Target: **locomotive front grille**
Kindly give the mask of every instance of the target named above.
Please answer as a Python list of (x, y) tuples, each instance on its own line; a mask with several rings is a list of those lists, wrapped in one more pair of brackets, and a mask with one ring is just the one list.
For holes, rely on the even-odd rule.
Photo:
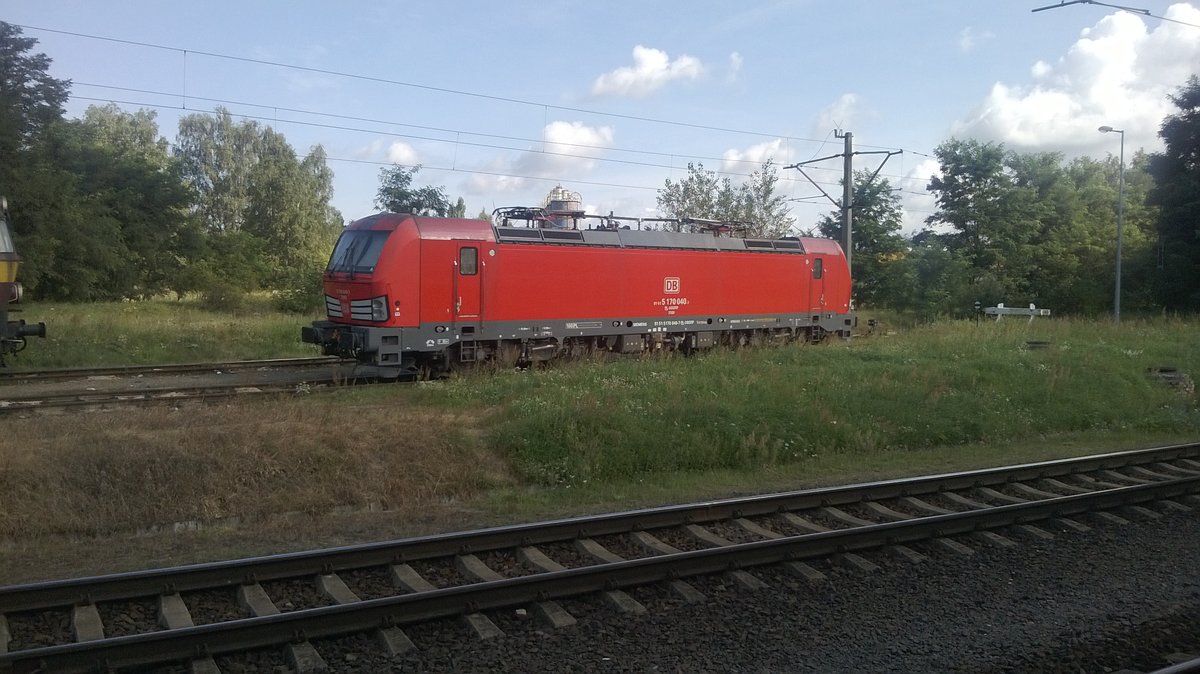
[(343, 318), (343, 313), (340, 303), (337, 298), (329, 295), (325, 295), (325, 302), (328, 318)]
[(350, 305), (351, 320), (372, 321), (372, 308), (370, 299), (362, 299), (360, 300), (352, 300)]

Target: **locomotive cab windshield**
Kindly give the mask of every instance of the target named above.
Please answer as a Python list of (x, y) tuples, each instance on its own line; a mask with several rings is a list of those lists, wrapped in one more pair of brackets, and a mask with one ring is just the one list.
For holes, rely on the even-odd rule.
[(326, 270), (330, 273), (370, 273), (374, 272), (385, 244), (392, 231), (364, 230), (345, 230), (338, 240)]

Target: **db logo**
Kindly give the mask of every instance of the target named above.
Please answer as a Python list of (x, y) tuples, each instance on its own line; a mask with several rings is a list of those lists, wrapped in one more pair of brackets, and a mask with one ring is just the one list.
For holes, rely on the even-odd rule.
[(663, 292), (666, 294), (678, 294), (680, 291), (680, 279), (677, 277), (665, 277), (664, 280)]

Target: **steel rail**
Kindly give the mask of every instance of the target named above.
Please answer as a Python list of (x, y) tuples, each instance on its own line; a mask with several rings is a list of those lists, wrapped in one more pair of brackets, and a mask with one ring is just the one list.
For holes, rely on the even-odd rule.
[(1199, 476), (965, 512), (720, 547), (473, 584), (425, 592), (180, 629), (19, 651), (0, 655), (0, 668), (19, 673), (41, 671), (86, 672), (100, 665), (110, 668), (146, 665), (247, 650), (315, 638), (330, 637), (552, 599), (758, 565), (811, 558), (978, 531), (1190, 494), (1200, 489)]
[(1188, 458), (1200, 458), (1200, 442), (987, 469), (754, 496), (506, 526), (325, 549), (98, 576), (0, 587), (0, 614), (177, 592), (232, 587), (236, 585), (427, 559), (635, 531), (756, 516), (987, 486)]
[(135, 365), (89, 368), (65, 368), (21, 371), (0, 370), (0, 381), (13, 381), (69, 379), (102, 376), (148, 374), (173, 374), (190, 372), (231, 371), (265, 367), (280, 368), (314, 366), (347, 362), (337, 357), (322, 356), (219, 362), (206, 362), (148, 365)]
[(1200, 658), (1197, 658), (1178, 663), (1159, 669), (1154, 670), (1147, 674), (1195, 674), (1200, 673)]

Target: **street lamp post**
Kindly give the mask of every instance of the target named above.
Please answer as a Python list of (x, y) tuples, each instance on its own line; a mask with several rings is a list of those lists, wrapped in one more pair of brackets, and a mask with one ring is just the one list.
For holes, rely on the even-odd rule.
[(1121, 277), (1122, 237), (1124, 195), (1124, 130), (1118, 129), (1105, 125), (1098, 128), (1099, 132), (1106, 133), (1115, 132), (1120, 134), (1119, 198), (1118, 203), (1116, 248), (1116, 273), (1114, 297), (1114, 323), (1120, 323)]

